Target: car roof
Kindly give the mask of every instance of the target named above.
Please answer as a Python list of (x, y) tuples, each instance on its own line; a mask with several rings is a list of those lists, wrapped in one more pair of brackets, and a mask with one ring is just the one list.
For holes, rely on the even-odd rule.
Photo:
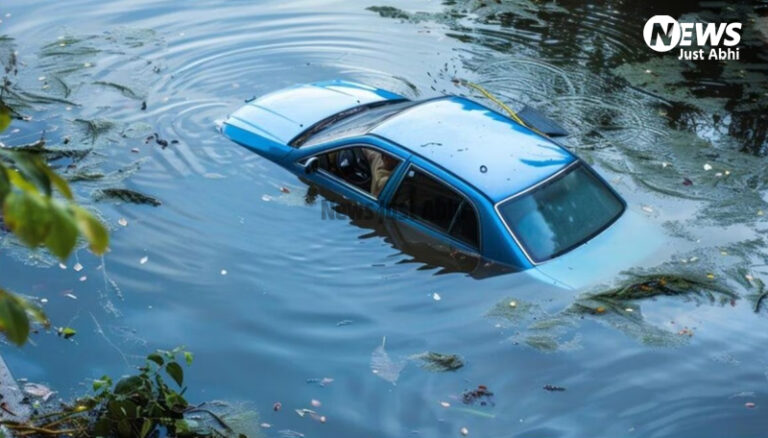
[(455, 96), (447, 96), (443, 98), (428, 100), (408, 108), (384, 121), (372, 129), (369, 133), (385, 138), (434, 163), (474, 186), (495, 202), (517, 193), (550, 176), (574, 161), (576, 157), (557, 144), (497, 112), (466, 98)]

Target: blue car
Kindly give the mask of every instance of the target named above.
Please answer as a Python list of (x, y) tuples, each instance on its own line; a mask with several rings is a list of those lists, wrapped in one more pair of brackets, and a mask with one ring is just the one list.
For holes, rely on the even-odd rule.
[(446, 243), (455, 251), (479, 256), (520, 270), (535, 268), (539, 275), (573, 288), (585, 282), (573, 274), (574, 267), (615, 267), (622, 254), (647, 254), (647, 239), (636, 238), (642, 224), (639, 214), (630, 214), (622, 197), (586, 163), (550, 138), (563, 133), (557, 125), (531, 112), (523, 124), (465, 97), (447, 96), (415, 101), (385, 90), (339, 80), (296, 86), (252, 100), (229, 117), (221, 128), (225, 136), (322, 188)]

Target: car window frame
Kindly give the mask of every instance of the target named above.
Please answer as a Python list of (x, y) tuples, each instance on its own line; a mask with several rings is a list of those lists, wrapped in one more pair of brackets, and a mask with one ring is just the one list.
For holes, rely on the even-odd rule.
[[(409, 161), (408, 165), (401, 174), (388, 198), (386, 207), (388, 211), (392, 211), (396, 214), (412, 220), (419, 225), (427, 228), (432, 231), (476, 252), (478, 255), (482, 255), (483, 241), (483, 228), (479, 210), (472, 199), (472, 198), (445, 179), (426, 169), (423, 166)], [(395, 209), (392, 203), (399, 189), (406, 178), (408, 173), (411, 169), (415, 169), (424, 173), (433, 178), (463, 199), (463, 202), (469, 204), (474, 211), (477, 224), (478, 232), (477, 247), (471, 244), (455, 237), (450, 234), (450, 229), (445, 231), (426, 221), (413, 215)], [(461, 209), (458, 208), (451, 221), (452, 226), (456, 218)]]
[[(399, 166), (407, 164), (408, 158), (381, 147), (369, 143), (361, 142), (354, 142), (350, 143), (346, 143), (327, 148), (312, 154), (300, 158), (295, 162), (300, 165), (311, 158), (316, 157), (336, 151), (351, 148), (364, 148), (373, 149), (396, 158), (400, 161), (393, 171), (393, 175), (398, 172)], [(382, 189), (379, 197), (374, 196), (373, 194), (364, 190), (357, 186), (352, 184), (332, 173), (319, 167), (316, 172), (352, 190), (357, 193), (361, 194), (369, 200), (380, 204), (386, 189), (393, 180), (389, 179)]]
[[(554, 260), (561, 256), (570, 252), (596, 237), (616, 222), (619, 218), (623, 216), (627, 208), (627, 203), (603, 178), (588, 165), (578, 158), (555, 173), (531, 186), (499, 201), (494, 204), (494, 210), (498, 218), (530, 263), (535, 266)], [(582, 167), (605, 186), (618, 199), (622, 206), (621, 211), (603, 226), (587, 237), (580, 243), (544, 260), (538, 261), (531, 256), (526, 247), (504, 218), (499, 208), (503, 204), (518, 197), (523, 196), (543, 186), (553, 183), (570, 171), (579, 166)]]

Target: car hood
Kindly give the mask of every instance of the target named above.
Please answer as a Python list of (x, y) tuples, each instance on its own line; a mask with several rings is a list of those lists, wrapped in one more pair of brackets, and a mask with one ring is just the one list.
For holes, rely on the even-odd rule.
[(225, 124), (250, 132), (275, 142), (285, 144), (315, 123), (337, 113), (356, 106), (392, 99), (402, 99), (403, 97), (387, 91), (347, 81), (335, 80), (297, 86), (273, 92), (253, 100), (236, 111), (226, 120)]
[(614, 224), (586, 243), (563, 255), (535, 267), (536, 274), (547, 278), (557, 285), (570, 289), (580, 289), (609, 282), (623, 271), (644, 265), (658, 257), (665, 242), (663, 230), (640, 214), (628, 209)]

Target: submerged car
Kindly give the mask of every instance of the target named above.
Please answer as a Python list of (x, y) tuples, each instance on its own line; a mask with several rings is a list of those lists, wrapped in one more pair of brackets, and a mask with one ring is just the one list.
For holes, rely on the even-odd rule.
[(434, 238), (441, 239), (457, 251), (476, 255), (519, 269), (534, 268), (541, 275), (573, 287), (581, 284), (573, 268), (611, 267), (628, 254), (641, 255), (649, 239), (636, 237), (641, 223), (639, 216), (627, 211), (626, 202), (593, 168), (550, 137), (565, 134), (560, 127), (534, 111), (521, 112), (523, 124), (463, 96), (445, 96), (415, 101), (392, 92), (352, 82), (339, 80), (295, 86), (254, 99), (233, 113), (223, 124), (222, 133), (233, 141), (261, 155), (305, 179), (380, 214), (390, 216)]

